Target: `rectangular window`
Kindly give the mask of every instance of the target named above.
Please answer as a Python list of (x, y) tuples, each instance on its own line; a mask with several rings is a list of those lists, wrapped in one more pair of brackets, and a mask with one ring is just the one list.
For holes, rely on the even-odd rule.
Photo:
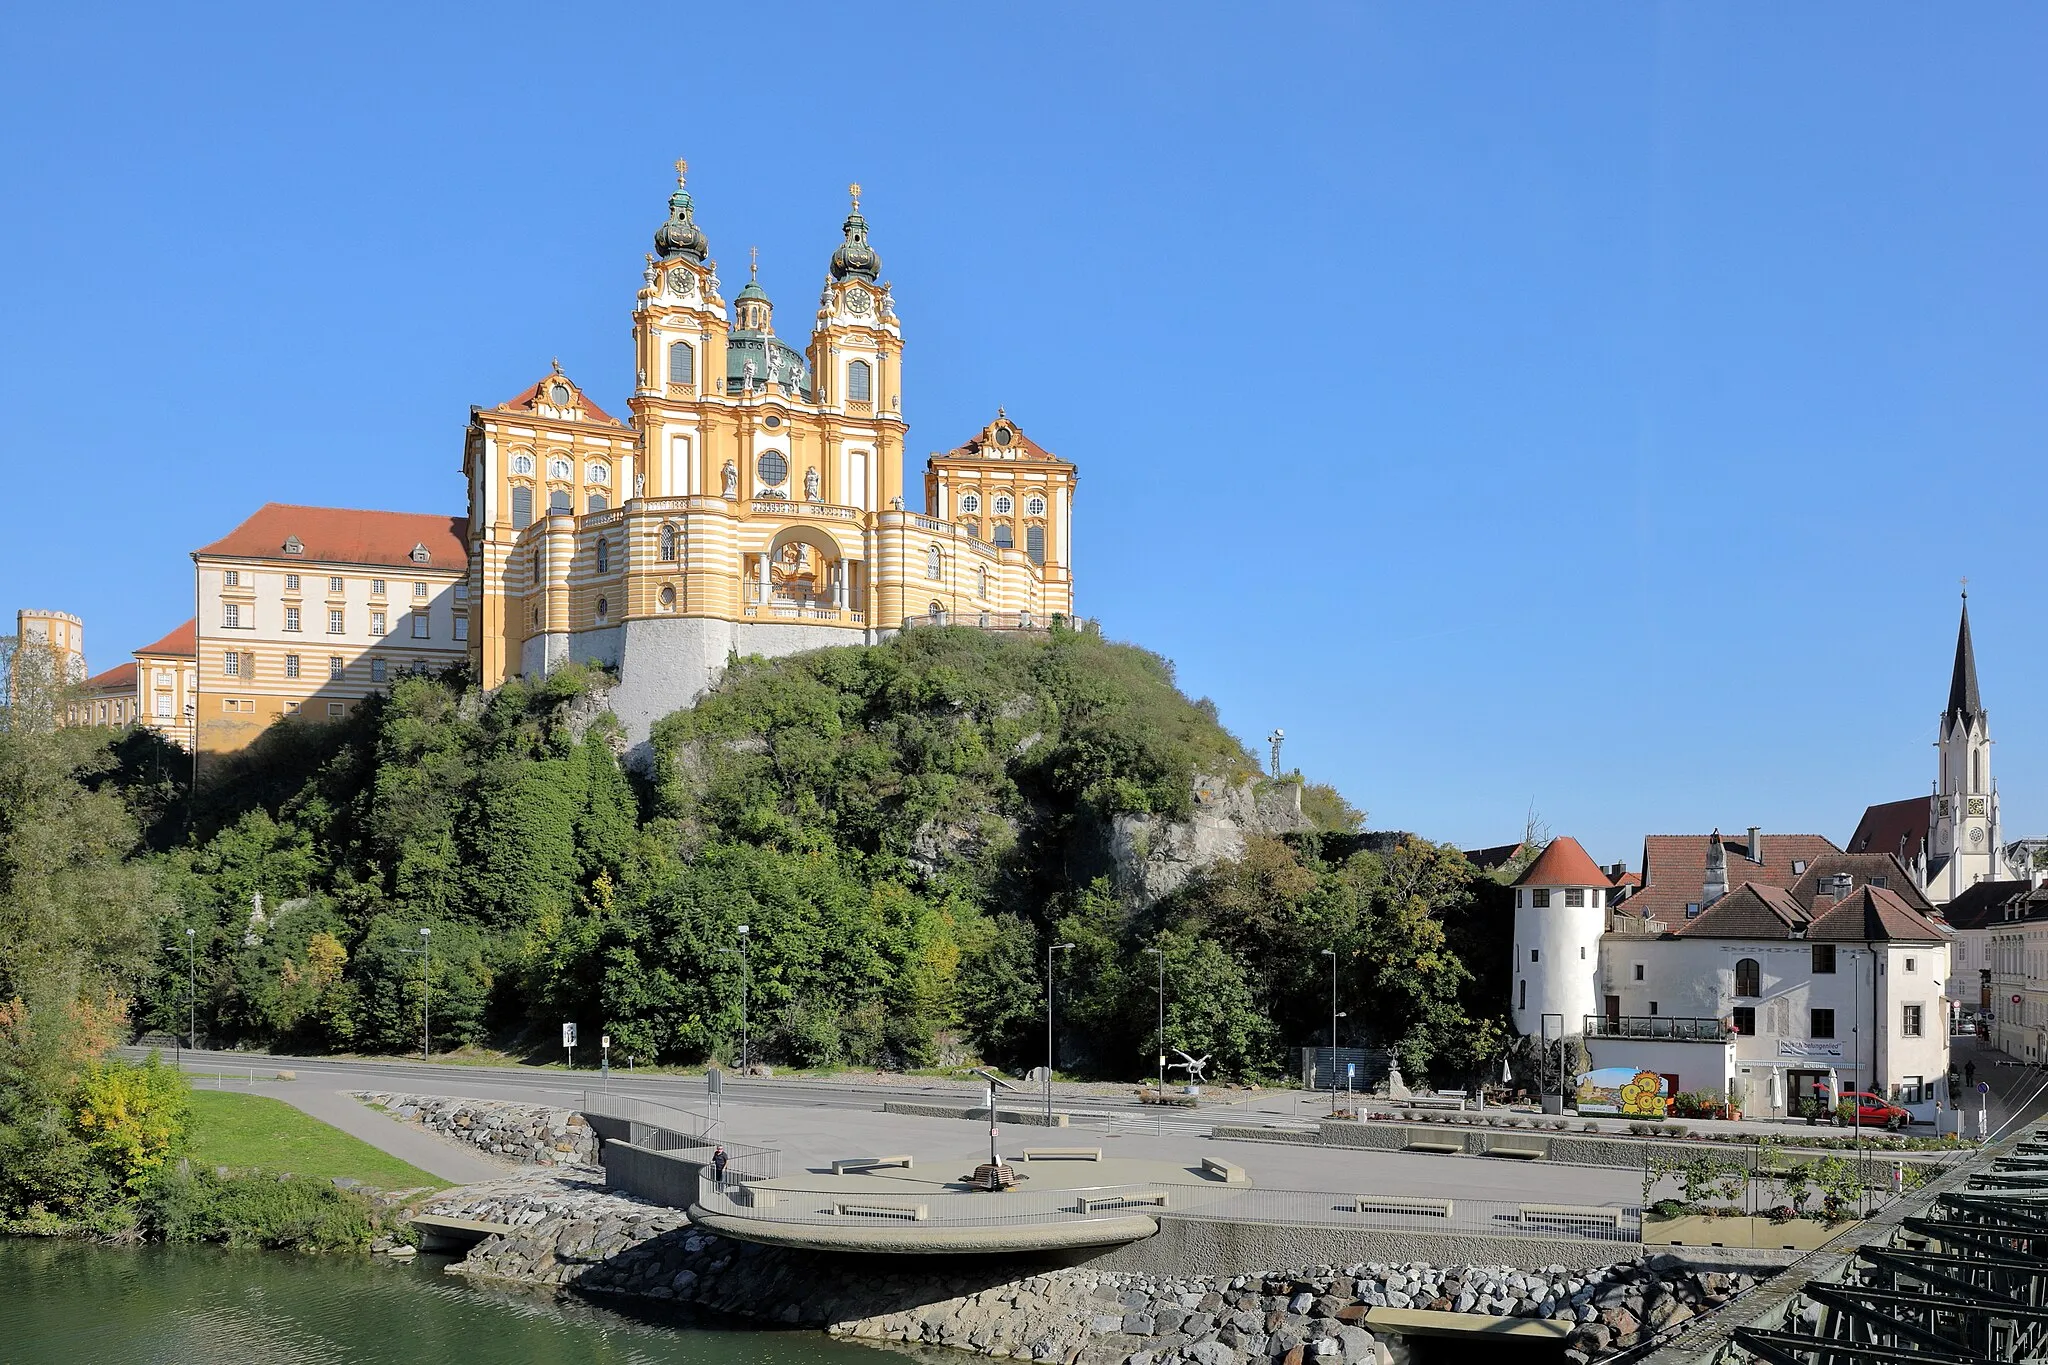
[(417, 611), (412, 613), (411, 624), (411, 638), (422, 639), (430, 638), (429, 627), (430, 618), (426, 612)]
[(288, 632), (299, 632), (301, 628), (301, 616), (299, 607), (286, 607), (284, 614), (285, 623), (283, 628)]
[(223, 576), (223, 584), (227, 587), (234, 587), (239, 586), (239, 572), (235, 570), (225, 570)]
[(373, 683), (383, 683), (386, 678), (386, 661), (381, 658), (373, 658), (371, 662), (371, 679)]
[(374, 596), (382, 596), (386, 595), (386, 580), (380, 578), (372, 579), (371, 586), (371, 594)]
[(464, 616), (458, 616), (454, 618), (454, 639), (458, 641), (466, 641), (468, 637), (468, 618)]
[(1633, 966), (1633, 980), (1640, 982), (1646, 980), (1646, 964), (1636, 962)]
[(1567, 908), (1583, 908), (1586, 903), (1586, 891), (1582, 888), (1566, 888), (1564, 894), (1565, 898), (1564, 903)]
[(300, 656), (296, 654), (286, 654), (285, 659), (285, 676), (289, 679), (297, 679), (300, 675)]
[(1811, 969), (1813, 974), (1834, 974), (1836, 970), (1836, 947), (1832, 944), (1813, 944), (1811, 950), (1812, 962)]
[(1923, 1076), (1904, 1076), (1899, 1083), (1899, 1101), (1903, 1104), (1918, 1104), (1924, 1102), (1926, 1089)]
[(345, 668), (344, 659), (340, 656), (330, 656), (329, 678), (338, 680), (344, 678)]
[(454, 584), (454, 601), (459, 602), (467, 602), (469, 598), (469, 585), (465, 580)]
[(1904, 971), (1908, 973), (1913, 973), (1917, 971), (1917, 963), (1914, 957), (1909, 956), (1904, 959)]
[(1540, 950), (1533, 947), (1530, 951), (1530, 961), (1532, 964), (1537, 963), (1540, 959)]
[(328, 592), (332, 594), (344, 592), (344, 579), (339, 576), (330, 576), (328, 580)]
[(223, 675), (230, 677), (240, 677), (240, 654), (231, 651), (224, 654), (223, 659)]
[(1659, 1015), (1659, 1003), (1656, 1001), (1649, 1001), (1649, 1013), (1652, 1017)]
[(1809, 1035), (1811, 1039), (1830, 1040), (1835, 1038), (1835, 1013), (1833, 1009), (1811, 1009)]
[(173, 713), (173, 699), (168, 695), (158, 695), (155, 700), (155, 715), (159, 718), (170, 718)]
[(327, 714), (331, 717), (338, 717), (344, 715), (344, 703), (337, 701), (331, 701), (327, 703)]
[(295, 714), (299, 712), (301, 708), (301, 703), (297, 701), (286, 701), (284, 710), (288, 714)]
[(345, 634), (345, 614), (343, 609), (331, 609), (328, 614), (328, 634)]
[(1531, 889), (1531, 908), (1548, 908), (1550, 904), (1550, 894), (1548, 889)]
[(1916, 1038), (1923, 1036), (1923, 1006), (1919, 1004), (1907, 1004), (1903, 1006), (1901, 1032), (1903, 1037)]
[(1518, 985), (1518, 1009), (1527, 1009), (1527, 979), (1523, 978)]
[(301, 583), (300, 575), (295, 573), (289, 573), (284, 576), (285, 591), (290, 592), (300, 591)]
[(428, 585), (423, 582), (415, 582), (413, 585), (413, 592), (412, 594), (415, 599), (422, 599), (428, 597)]
[(222, 609), (222, 624), (224, 628), (235, 629), (241, 626), (239, 605), (234, 603), (225, 603)]
[(1746, 1006), (1738, 1006), (1731, 1011), (1735, 1033), (1745, 1036), (1754, 1036), (1756, 1032), (1755, 1008)]
[(386, 614), (382, 612), (372, 612), (370, 616), (370, 635), (375, 636), (383, 636), (386, 632)]

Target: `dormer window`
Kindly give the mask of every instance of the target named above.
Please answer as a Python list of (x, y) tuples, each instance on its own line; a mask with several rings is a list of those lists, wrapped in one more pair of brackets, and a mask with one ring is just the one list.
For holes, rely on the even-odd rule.
[(423, 565), (429, 563), (431, 559), (431, 554), (422, 543), (417, 543), (409, 553), (409, 559), (414, 563)]
[(1819, 894), (1841, 899), (1848, 897), (1853, 889), (1853, 875), (1846, 873), (1837, 873), (1820, 878), (1817, 889)]
[(1803, 874), (1808, 865), (1806, 860), (1794, 860), (1791, 865), (1792, 871), (1795, 876)]
[(571, 389), (564, 383), (557, 381), (551, 385), (548, 391), (548, 401), (558, 407), (565, 407), (570, 404), (572, 397)]
[(287, 538), (283, 546), (283, 552), (292, 555), (302, 555), (304, 551), (304, 546), (302, 541), (294, 535)]

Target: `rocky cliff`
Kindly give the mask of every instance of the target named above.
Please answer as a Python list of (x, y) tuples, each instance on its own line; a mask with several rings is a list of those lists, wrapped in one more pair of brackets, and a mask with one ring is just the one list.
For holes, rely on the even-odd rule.
[(1221, 779), (1204, 777), (1196, 780), (1191, 818), (1181, 822), (1153, 814), (1115, 816), (1109, 835), (1116, 890), (1131, 908), (1146, 908), (1176, 890), (1202, 870), (1218, 862), (1243, 857), (1248, 836), (1305, 832), (1313, 827), (1300, 808), (1302, 788), (1298, 782), (1255, 781), (1232, 784)]

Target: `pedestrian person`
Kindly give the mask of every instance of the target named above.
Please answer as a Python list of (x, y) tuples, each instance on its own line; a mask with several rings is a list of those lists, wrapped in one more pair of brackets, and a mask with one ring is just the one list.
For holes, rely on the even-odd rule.
[(1973, 1061), (1966, 1061), (1964, 1068), (1964, 1076), (1966, 1085), (1974, 1085), (1976, 1068)]
[(722, 1188), (725, 1182), (725, 1174), (729, 1159), (725, 1148), (721, 1145), (714, 1150), (712, 1161), (716, 1183)]

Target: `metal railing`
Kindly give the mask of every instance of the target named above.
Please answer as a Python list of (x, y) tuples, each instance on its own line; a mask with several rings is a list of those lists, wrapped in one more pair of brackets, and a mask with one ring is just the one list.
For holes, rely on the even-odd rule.
[(728, 1158), (727, 1175), (728, 1181), (776, 1179), (781, 1173), (781, 1150), (722, 1139), (715, 1134), (721, 1121), (701, 1112), (625, 1095), (583, 1090), (580, 1113), (628, 1122), (633, 1145), (710, 1165), (718, 1148), (724, 1147)]
[(1636, 1206), (1575, 1207), (1509, 1201), (1456, 1199), (1431, 1201), (1357, 1193), (1253, 1189), (1218, 1199), (1216, 1184), (1124, 1184), (1042, 1191), (966, 1192), (850, 1180), (846, 1189), (752, 1189), (730, 1170), (722, 1186), (707, 1171), (700, 1179), (698, 1205), (708, 1212), (733, 1218), (812, 1226), (850, 1226), (899, 1222), (928, 1227), (989, 1227), (1074, 1224), (1124, 1218), (1136, 1213), (1207, 1221), (1344, 1227), (1391, 1231), (1640, 1242), (1643, 1212)]
[(1680, 1041), (1724, 1042), (1739, 1035), (1731, 1023), (1724, 1019), (1675, 1016), (1618, 1016), (1588, 1015), (1584, 1018), (1584, 1036), (1590, 1038), (1658, 1039)]

